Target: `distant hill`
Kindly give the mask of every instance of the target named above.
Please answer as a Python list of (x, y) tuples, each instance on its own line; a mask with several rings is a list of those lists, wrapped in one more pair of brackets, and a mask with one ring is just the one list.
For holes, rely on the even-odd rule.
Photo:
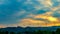
[(60, 28), (60, 26), (54, 26), (52, 27), (25, 27), (27, 28), (19, 27), (10, 27), (4, 28), (0, 28), (0, 31), (11, 31), (9, 32), (13, 31), (16, 32), (21, 31), (19, 32), (30, 31), (40, 30), (44, 31), (42, 30), (47, 30), (54, 31), (58, 28)]

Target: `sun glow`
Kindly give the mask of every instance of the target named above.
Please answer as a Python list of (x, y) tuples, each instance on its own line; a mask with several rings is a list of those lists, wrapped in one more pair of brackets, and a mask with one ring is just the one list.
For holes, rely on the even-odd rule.
[(48, 20), (51, 21), (57, 21), (57, 18), (52, 17), (48, 17)]

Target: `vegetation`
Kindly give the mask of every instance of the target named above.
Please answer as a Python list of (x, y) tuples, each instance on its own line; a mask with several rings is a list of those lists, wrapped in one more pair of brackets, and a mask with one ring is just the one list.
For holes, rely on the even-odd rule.
[(60, 29), (59, 27), (56, 31), (52, 31), (46, 30), (48, 31), (43, 31), (39, 30), (35, 31), (31, 32), (33, 31), (28, 31), (22, 32), (24, 33), (20, 32), (16, 32), (18, 33), (14, 32), (4, 31), (0, 31), (0, 34), (23, 34), (23, 33), (26, 34), (60, 34)]

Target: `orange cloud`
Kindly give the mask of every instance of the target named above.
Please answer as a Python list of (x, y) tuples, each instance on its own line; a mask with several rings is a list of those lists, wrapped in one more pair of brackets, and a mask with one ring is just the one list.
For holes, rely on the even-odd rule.
[[(31, 26), (31, 27), (34, 26), (34, 27), (49, 27), (49, 26), (60, 26), (60, 19), (57, 18), (52, 16), (49, 16), (47, 15), (47, 16), (46, 15), (36, 15), (36, 16), (34, 16), (33, 18), (26, 18), (26, 19), (22, 19), (21, 22), (18, 25), (23, 27)], [(41, 18), (44, 19), (44, 20), (36, 20)], [(45, 21), (44, 21), (45, 20)]]
[(0, 28), (5, 28), (6, 26), (5, 25), (1, 25), (0, 23)]
[(22, 26), (26, 26), (24, 27), (31, 26), (39, 27), (43, 27), (54, 26), (60, 26), (60, 22), (49, 22), (41, 21), (30, 19), (23, 19), (20, 24), (17, 25)]
[(49, 21), (57, 21), (59, 20), (55, 17), (49, 16), (42, 15), (38, 15), (33, 18), (41, 18), (45, 19)]
[[(51, 12), (47, 12), (43, 14), (36, 15), (32, 14), (28, 15), (27, 14), (28, 18), (22, 19), (20, 23), (16, 24), (12, 24), (12, 26), (17, 26), (28, 27), (26, 26), (35, 27), (43, 27), (56, 26), (60, 26), (60, 18), (54, 17), (50, 15), (53, 14), (54, 11), (49, 11)], [(44, 20), (36, 20), (39, 19), (42, 18)], [(55, 10), (55, 9), (54, 8), (54, 10)]]

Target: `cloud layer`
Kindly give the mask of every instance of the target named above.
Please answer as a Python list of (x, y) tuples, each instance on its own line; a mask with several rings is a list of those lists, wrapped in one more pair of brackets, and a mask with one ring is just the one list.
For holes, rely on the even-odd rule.
[[(13, 26), (34, 26), (39, 27), (44, 26), (42, 27), (47, 26), (59, 26), (60, 24), (60, 0), (0, 0), (0, 24), (2, 24), (3, 25), (4, 23), (7, 27), (8, 24), (8, 27)], [(39, 25), (38, 26), (38, 24), (39, 24)]]

